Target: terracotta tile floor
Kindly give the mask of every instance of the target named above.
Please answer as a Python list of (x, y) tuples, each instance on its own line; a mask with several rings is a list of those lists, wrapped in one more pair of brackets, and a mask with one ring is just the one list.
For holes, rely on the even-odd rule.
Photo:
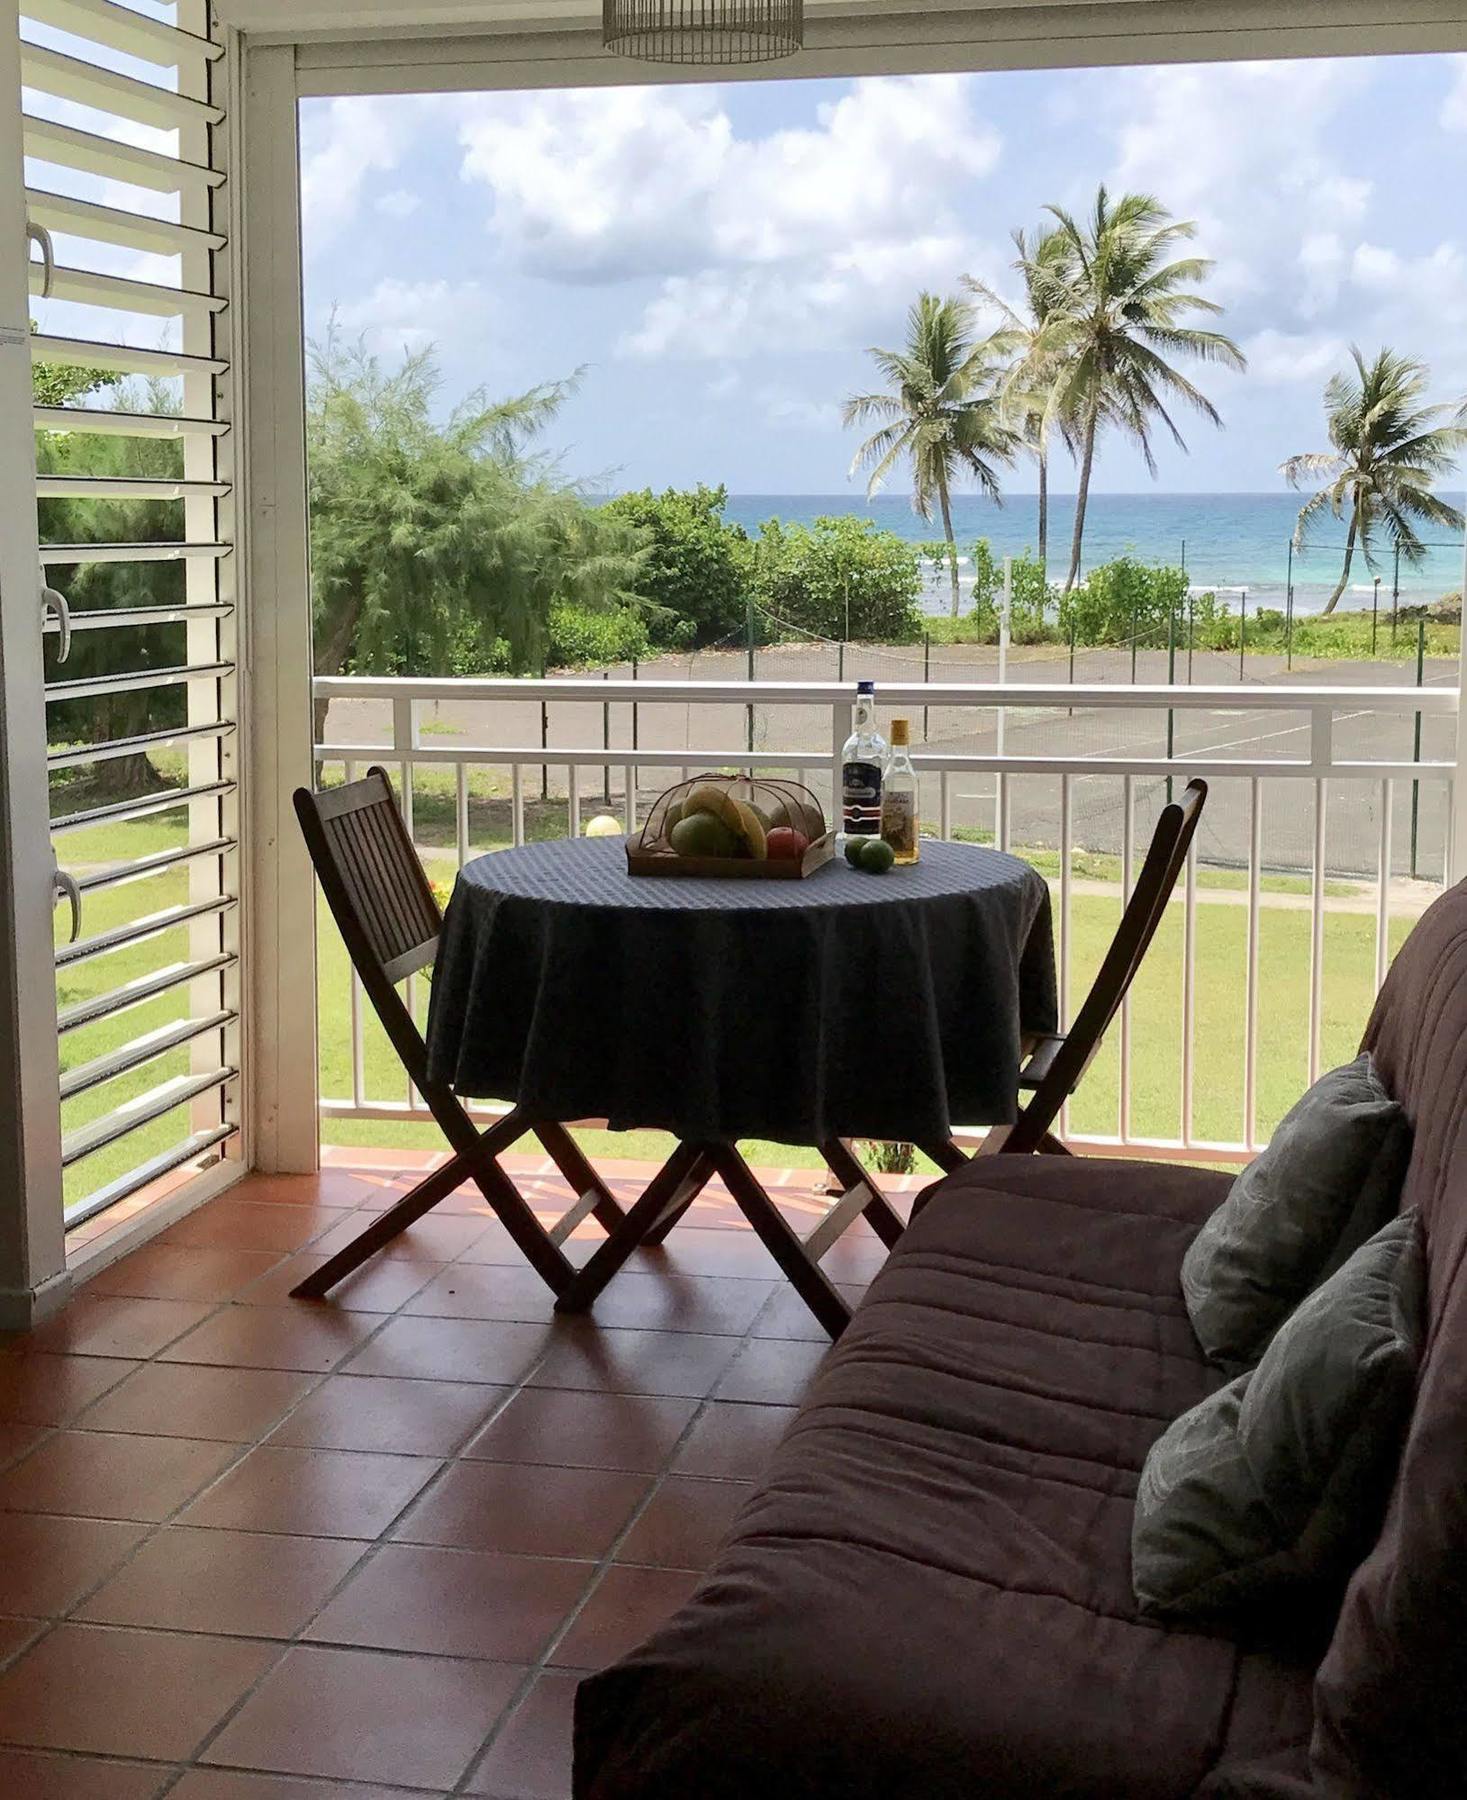
[[(436, 1800), (567, 1800), (572, 1702), (579, 1675), (619, 1657), (686, 1598), (783, 1430), (825, 1348), (822, 1336), (720, 1189), (711, 1189), (661, 1252), (638, 1253), (589, 1319), (556, 1321), (546, 1293), (472, 1190), (462, 1191), (326, 1303), (292, 1302), (287, 1290), (418, 1175), (409, 1153), (328, 1152), (319, 1178), (253, 1177), (94, 1278), (59, 1319), (0, 1348), (0, 1794), (18, 1800)], [(875, 1236), (859, 1224), (826, 1262), (853, 1301), (884, 1258)], [(806, 1229), (825, 1206), (804, 1170), (764, 1173), (796, 1228)], [(505, 1160), (553, 1217), (569, 1199), (553, 1169)], [(652, 1170), (624, 1163), (608, 1171), (624, 1200), (634, 1198)], [(588, 1255), (599, 1232), (587, 1223), (571, 1250)]]

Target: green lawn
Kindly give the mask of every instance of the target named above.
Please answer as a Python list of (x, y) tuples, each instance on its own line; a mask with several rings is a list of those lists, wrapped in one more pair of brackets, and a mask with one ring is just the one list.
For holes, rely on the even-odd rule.
[[(1205, 888), (1198, 911), (1195, 1016), (1194, 1122), (1197, 1136), (1222, 1142), (1241, 1138), (1247, 911), (1236, 903), (1208, 902)], [(1264, 906), (1261, 915), (1257, 1092), (1259, 1135), (1267, 1134), (1308, 1083), (1309, 913)], [(1173, 905), (1132, 992), (1132, 1133), (1175, 1138), (1181, 1127), (1182, 926), (1181, 905)], [(1326, 918), (1322, 1049), (1325, 1067), (1353, 1056), (1372, 998), (1375, 919), (1365, 914), (1335, 913)], [(346, 956), (325, 913), (319, 930), (322, 1094), (345, 1097), (351, 1093)], [(1119, 920), (1120, 900), (1087, 894), (1072, 897), (1071, 1001), (1082, 999)], [(1119, 1029), (1117, 1024), (1073, 1105), (1072, 1126), (1082, 1133), (1114, 1134), (1118, 1130)], [(338, 1144), (433, 1148), (439, 1141), (433, 1126), (333, 1119), (326, 1130)], [(364, 1078), (368, 1098), (395, 1101), (403, 1096), (403, 1076), (384, 1038), (364, 1006)], [(658, 1133), (585, 1133), (589, 1150), (640, 1158), (665, 1155), (672, 1141)], [(760, 1144), (745, 1147), (761, 1164), (815, 1166), (819, 1159), (807, 1148)], [(451, 883), (452, 861), (427, 853), (435, 881)], [(1409, 918), (1392, 922), (1392, 953), (1409, 931)], [(426, 983), (417, 984), (419, 1010), (426, 1008)]]
[[(1244, 987), (1247, 910), (1224, 897), (1238, 879), (1227, 872), (1203, 871), (1197, 933), (1195, 1124), (1204, 1139), (1236, 1140), (1242, 1131)], [(1261, 919), (1258, 1127), (1264, 1136), (1307, 1083), (1309, 914), (1264, 906)], [(1179, 1133), (1181, 1100), (1181, 911), (1174, 905), (1132, 993), (1133, 1133), (1171, 1138)], [(1323, 1051), (1325, 1066), (1351, 1055), (1371, 1006), (1375, 920), (1367, 914), (1333, 913), (1326, 918)], [(345, 955), (324, 908), (320, 915), (320, 1055), (323, 1093), (344, 1098), (351, 1093), (348, 979)], [(188, 956), (186, 928), (94, 959), (57, 978), (61, 1005)], [(74, 835), (67, 844), (69, 866), (111, 864), (181, 843), (184, 821), (164, 815)], [(182, 1108), (74, 1166), (66, 1178), (69, 1204), (188, 1133), (188, 1115)], [(84, 922), (88, 936), (186, 899), (187, 874), (174, 871), (88, 895)], [(186, 1013), (187, 992), (178, 991), (63, 1038), (63, 1067), (70, 1068)], [(1119, 917), (1119, 898), (1087, 893), (1072, 897), (1072, 1001), (1082, 997)], [(64, 1129), (72, 1130), (189, 1067), (185, 1048), (75, 1099), (64, 1108)], [(1075, 1130), (1111, 1134), (1117, 1130), (1118, 1027), (1088, 1076), (1072, 1111)], [(434, 879), (448, 884), (453, 872), (451, 802), (431, 789), (418, 792), (418, 836)], [(438, 1148), (436, 1129), (425, 1124), (335, 1120), (325, 1130), (338, 1144)], [(404, 1077), (365, 1005), (365, 1089), (370, 1098), (402, 1100)], [(592, 1154), (655, 1157), (670, 1145), (659, 1133), (586, 1133)], [(508, 820), (503, 802), (482, 795), (473, 810), (471, 835), (476, 850), (505, 842)], [(811, 1151), (754, 1143), (748, 1151), (760, 1164), (814, 1165)], [(564, 833), (564, 806), (529, 808), (526, 828), (537, 837)], [(1115, 879), (1115, 859), (1077, 856), (1073, 872), (1092, 881)], [(1405, 918), (1392, 922), (1392, 951), (1410, 928)], [(1265, 888), (1296, 891), (1296, 879), (1268, 879)], [(1053, 854), (1033, 859), (1052, 878)], [(427, 982), (418, 982), (418, 1006), (426, 1008)]]

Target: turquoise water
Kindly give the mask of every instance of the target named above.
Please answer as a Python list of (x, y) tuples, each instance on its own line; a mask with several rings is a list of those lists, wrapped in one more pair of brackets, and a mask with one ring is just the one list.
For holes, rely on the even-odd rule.
[[(1289, 574), (1289, 544), (1301, 497), (1286, 492), (1257, 494), (1091, 494), (1083, 552), (1086, 567), (1125, 553), (1149, 562), (1184, 564), (1194, 585), (1249, 589), (1249, 606), (1281, 604)], [(754, 534), (769, 517), (807, 523), (824, 514), (858, 513), (914, 542), (940, 537), (940, 527), (918, 519), (902, 494), (881, 495), (869, 502), (849, 491), (831, 495), (732, 495), (725, 515)], [(961, 550), (985, 536), (998, 556), (1021, 553), (1034, 547), (1038, 504), (1033, 496), (1013, 496), (1000, 505), (979, 495), (958, 495), (953, 502), (954, 528)], [(1328, 521), (1308, 554), (1294, 556), (1295, 609), (1318, 610), (1339, 575), (1345, 527)], [(1399, 566), (1399, 594), (1419, 602), (1461, 587), (1463, 553), (1461, 541), (1436, 543), (1419, 567)], [(1389, 553), (1372, 572), (1357, 552), (1342, 609), (1371, 606), (1374, 574), (1381, 576), (1381, 603), (1389, 604), (1396, 567)], [(1067, 566), (1074, 500), (1069, 495), (1050, 498), (1050, 578), (1062, 579)], [(1462, 495), (1442, 496), (1461, 505)]]

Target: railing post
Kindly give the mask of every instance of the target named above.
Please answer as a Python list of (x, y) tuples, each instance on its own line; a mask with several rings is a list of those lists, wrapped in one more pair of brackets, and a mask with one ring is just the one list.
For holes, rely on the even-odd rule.
[(1241, 683), (1245, 677), (1246, 631), (1247, 609), (1247, 591), (1245, 587), (1241, 592), (1240, 611), (1240, 625), (1239, 678)]
[(1310, 707), (1310, 773), (1320, 779), (1329, 774), (1332, 762), (1333, 708), (1329, 705)]
[[(1176, 609), (1173, 605), (1169, 610), (1168, 631), (1168, 671), (1167, 680), (1169, 688), (1175, 685)], [(1168, 761), (1172, 760), (1174, 753), (1174, 709), (1169, 706), (1167, 712), (1166, 752)], [(1167, 803), (1171, 804), (1173, 797), (1173, 779), (1169, 773), (1166, 783)]]
[[(548, 720), (548, 705), (543, 699), (540, 703), (541, 752), (547, 750), (549, 742)], [(541, 768), (542, 772), (542, 801), (548, 802), (549, 798), (548, 763), (542, 760)], [(540, 677), (543, 681), (548, 673), (543, 657)]]
[[(603, 749), (609, 751), (611, 739), (610, 722), (610, 702), (603, 702)], [(611, 804), (610, 785), (610, 768), (609, 762), (603, 765), (603, 804), (609, 810)], [(603, 680), (610, 680), (610, 670), (603, 670)]]
[(852, 730), (853, 707), (849, 699), (836, 698), (831, 703), (832, 804), (831, 824), (834, 831), (841, 832), (844, 826), (842, 770), (844, 745)]
[[(1413, 777), (1411, 789), (1410, 838), (1410, 873), (1413, 880), (1418, 877), (1419, 778)], [(1419, 690), (1423, 684), (1426, 623), (1424, 613), (1418, 620), (1418, 635), (1415, 685)], [(1413, 762), (1419, 763), (1421, 759), (1422, 727), (1422, 713), (1418, 710), (1414, 715), (1413, 740)]]

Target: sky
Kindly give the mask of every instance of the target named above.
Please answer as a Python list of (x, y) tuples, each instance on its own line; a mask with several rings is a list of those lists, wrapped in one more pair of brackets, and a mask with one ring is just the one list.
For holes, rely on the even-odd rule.
[[(1197, 227), (1196, 249), (1217, 261), (1206, 288), (1250, 362), (1246, 375), (1208, 369), (1197, 378), (1223, 414), (1225, 430), (1189, 418), (1186, 453), (1157, 440), (1158, 490), (1255, 492), (1279, 488), (1278, 463), (1295, 451), (1324, 447), (1321, 389), (1353, 343), (1392, 346), (1429, 362), (1439, 399), (1467, 395), (1467, 56), (1207, 66), (304, 101), (302, 111), (307, 327), (319, 337), (331, 320), (390, 362), (409, 346), (436, 345), (445, 405), (481, 384), (495, 398), (582, 372), (553, 433), (566, 473), (602, 489), (723, 481), (733, 493), (860, 493), (848, 472), (857, 437), (839, 423), (843, 398), (873, 384), (867, 347), (900, 343), (906, 311), (920, 289), (951, 293), (966, 272), (1017, 298), (1009, 233), (1039, 224), (1047, 203), (1083, 209), (1098, 184), (1149, 191)], [(1136, 451), (1108, 440), (1097, 457), (1096, 490), (1126, 492), (1153, 486)], [(1005, 477), (1012, 492), (1033, 490), (1032, 465)], [(1074, 486), (1063, 465), (1053, 487)]]

